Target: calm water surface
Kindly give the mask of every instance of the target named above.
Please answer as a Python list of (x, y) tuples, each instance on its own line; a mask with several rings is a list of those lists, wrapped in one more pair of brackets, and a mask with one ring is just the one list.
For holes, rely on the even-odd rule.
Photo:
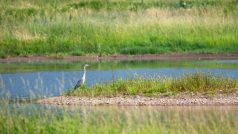
[[(52, 96), (57, 96), (62, 92), (73, 88), (77, 81), (81, 77), (83, 73), (82, 68), (85, 62), (71, 62), (54, 61), (50, 62), (36, 62), (14, 63), (0, 63), (0, 97), (7, 95), (13, 98), (43, 97)], [(150, 77), (179, 77), (186, 73), (203, 72), (211, 73), (213, 75), (221, 75), (233, 78), (238, 79), (238, 60), (198, 60), (194, 61), (190, 60), (174, 61), (168, 61), (153, 60), (149, 61), (107, 61), (91, 62), (87, 62), (90, 66), (87, 71), (86, 82), (87, 86), (92, 86), (97, 83), (100, 83), (110, 81), (113, 79), (132, 79), (137, 76)]]

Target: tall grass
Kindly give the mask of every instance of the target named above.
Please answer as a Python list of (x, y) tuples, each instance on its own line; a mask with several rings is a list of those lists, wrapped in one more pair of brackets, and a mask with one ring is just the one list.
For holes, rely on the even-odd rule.
[(63, 54), (61, 55), (113, 54), (121, 53), (126, 54), (163, 53), (174, 52), (197, 52), (202, 53), (237, 52), (237, 39), (238, 34), (237, 11), (237, 1), (233, 0), (170, 0), (152, 1), (154, 0), (126, 1), (103, 0), (81, 1), (37, 1), (39, 0), (30, 1), (26, 0), (22, 1), (7, 1), (1, 0), (0, 26), (1, 30), (0, 37), (0, 56), (3, 57), (10, 55), (15, 56), (42, 55)]
[(235, 79), (226, 78), (221, 76), (213, 76), (208, 74), (202, 73), (195, 73), (193, 74), (186, 74), (183, 76), (175, 79), (169, 78), (153, 78), (149, 79), (139, 78), (131, 80), (119, 80), (106, 83), (102, 84), (98, 84), (94, 86), (89, 88), (83, 85), (83, 86), (75, 90), (70, 90), (65, 94), (71, 96), (105, 96), (128, 95), (132, 95), (155, 96), (162, 96), (173, 95), (182, 93), (186, 93), (211, 94), (228, 94), (238, 90), (238, 81)]
[(221, 134), (226, 133), (233, 134), (237, 133), (237, 112), (235, 108), (223, 107), (218, 107), (214, 108), (210, 107), (197, 107), (193, 108), (189, 107), (120, 107), (58, 107), (51, 106), (41, 107), (33, 107), (26, 105), (19, 104), (10, 108), (5, 106), (1, 106), (0, 113), (0, 131), (2, 134), (27, 133), (32, 133), (36, 134), (41, 133), (47, 134), (48, 133), (104, 133), (142, 133), (140, 134), (147, 133), (214, 133)]

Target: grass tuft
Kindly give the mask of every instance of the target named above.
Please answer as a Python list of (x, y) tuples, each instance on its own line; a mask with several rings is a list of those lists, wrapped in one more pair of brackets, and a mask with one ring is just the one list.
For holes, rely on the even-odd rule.
[(143, 78), (137, 78), (133, 80), (118, 80), (114, 82), (110, 82), (96, 85), (92, 87), (85, 87), (75, 90), (71, 90), (66, 93), (66, 95), (71, 96), (106, 96), (127, 95), (134, 95), (151, 96), (155, 96), (168, 95), (168, 94), (172, 95), (182, 93), (192, 93), (190, 92), (196, 93), (209, 94), (224, 93), (228, 94), (238, 90), (238, 81), (234, 79), (227, 78), (220, 76), (213, 76), (208, 74), (202, 73), (195, 73), (193, 74), (186, 74), (182, 77), (176, 78), (175, 79), (169, 78), (153, 78), (149, 79)]

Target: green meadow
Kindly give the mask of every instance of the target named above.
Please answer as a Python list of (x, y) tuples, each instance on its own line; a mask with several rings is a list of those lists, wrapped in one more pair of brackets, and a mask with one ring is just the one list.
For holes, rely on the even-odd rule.
[(75, 0), (53, 0), (49, 1), (45, 0), (0, 0), (0, 57), (15, 56), (45, 55), (49, 56), (82, 55), (98, 55), (125, 54), (143, 54), (174, 53), (231, 53), (238, 52), (238, 4), (237, 0), (147, 0), (83, 0), (79, 1)]

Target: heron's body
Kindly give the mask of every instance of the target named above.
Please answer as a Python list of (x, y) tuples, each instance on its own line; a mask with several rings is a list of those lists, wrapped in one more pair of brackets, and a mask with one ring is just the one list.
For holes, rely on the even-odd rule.
[(84, 72), (82, 77), (77, 83), (74, 88), (75, 89), (79, 88), (79, 87), (85, 83), (86, 75), (86, 67), (90, 65), (86, 64), (84, 66)]

